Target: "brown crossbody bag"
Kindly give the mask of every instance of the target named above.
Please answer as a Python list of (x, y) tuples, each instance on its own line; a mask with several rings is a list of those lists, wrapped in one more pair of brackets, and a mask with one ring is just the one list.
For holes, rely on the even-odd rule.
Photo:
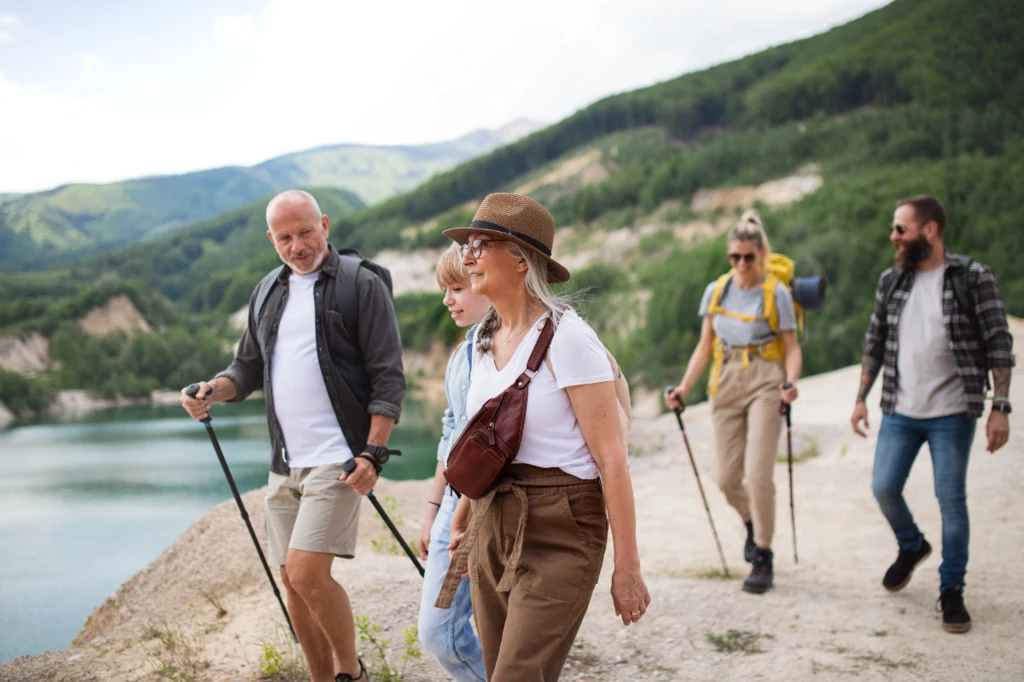
[(543, 328), (527, 363), (527, 367), (507, 389), (485, 402), (471, 419), (450, 451), (445, 476), (448, 483), (456, 492), (475, 500), (484, 496), (496, 483), (515, 459), (521, 444), (525, 421), (529, 385), (544, 359), (554, 335), (554, 325), (549, 317), (543, 321)]

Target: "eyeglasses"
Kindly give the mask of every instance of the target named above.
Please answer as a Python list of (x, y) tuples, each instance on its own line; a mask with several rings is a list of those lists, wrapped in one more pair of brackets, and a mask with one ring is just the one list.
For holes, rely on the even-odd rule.
[(474, 259), (480, 258), (484, 248), (484, 244), (496, 241), (501, 241), (503, 240), (485, 239), (475, 239), (461, 246), (461, 251), (463, 258), (471, 251)]
[(749, 252), (744, 254), (730, 253), (728, 256), (732, 264), (738, 264), (742, 260), (748, 263), (752, 263), (757, 257), (756, 253), (752, 252)]

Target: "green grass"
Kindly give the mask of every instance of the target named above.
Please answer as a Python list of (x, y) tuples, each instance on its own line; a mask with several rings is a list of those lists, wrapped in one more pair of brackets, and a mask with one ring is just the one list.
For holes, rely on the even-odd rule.
[(723, 634), (717, 634), (709, 631), (705, 632), (705, 639), (711, 643), (721, 653), (742, 653), (746, 654), (763, 653), (761, 649), (757, 647), (757, 642), (761, 638), (761, 634), (731, 629)]
[[(820, 456), (816, 441), (811, 440), (804, 449), (794, 454), (793, 459), (794, 464), (801, 463)], [(788, 453), (778, 453), (776, 462), (784, 464), (788, 463)]]

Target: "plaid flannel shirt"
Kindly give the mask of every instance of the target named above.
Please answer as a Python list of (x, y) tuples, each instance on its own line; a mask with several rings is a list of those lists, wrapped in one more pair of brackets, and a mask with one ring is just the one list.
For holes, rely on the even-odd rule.
[[(987, 266), (972, 261), (967, 272), (968, 290), (975, 308), (976, 323), (960, 306), (955, 297), (950, 280), (961, 266), (954, 253), (946, 251), (947, 268), (943, 286), (943, 317), (950, 346), (954, 353), (966, 395), (968, 412), (971, 417), (978, 418), (983, 414), (988, 369), (1014, 367), (1015, 360), (1003, 302), (999, 294), (995, 276)], [(892, 277), (900, 276), (900, 270), (889, 268), (879, 278), (874, 307), (865, 338), (863, 353), (881, 361), (883, 377), (881, 407), (886, 415), (894, 414), (898, 378), (897, 365), (899, 343), (898, 332), (900, 315), (914, 282), (914, 271), (903, 272), (886, 305), (885, 297)]]

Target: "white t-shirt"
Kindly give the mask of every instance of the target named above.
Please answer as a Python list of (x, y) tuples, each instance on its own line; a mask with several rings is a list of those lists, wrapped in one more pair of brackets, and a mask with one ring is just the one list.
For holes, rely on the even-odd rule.
[(314, 285), (319, 274), (301, 275), (292, 273), (289, 279), (289, 293), (279, 325), (275, 344), (270, 361), (270, 377), (275, 413), (282, 430), (285, 444), (285, 459), (290, 468), (303, 468), (343, 462), (353, 457), (332, 406), (318, 362), (315, 324)]
[[(583, 436), (567, 393), (566, 387), (614, 380), (613, 372), (602, 344), (594, 331), (574, 311), (568, 310), (562, 315), (547, 355), (557, 377), (557, 384), (545, 361), (529, 385), (523, 440), (515, 461), (545, 468), (556, 468), (583, 479), (596, 479), (599, 471)], [(524, 371), (540, 334), (539, 320), (524, 337), (508, 364), (500, 372), (496, 369), (492, 354), (475, 351), (472, 376), (467, 398), (466, 413), (473, 416), (488, 399), (501, 393)]]
[(916, 272), (913, 284), (900, 314), (898, 329), (897, 386), (895, 404), (895, 412), (910, 418), (923, 419), (943, 417), (966, 411), (967, 400), (957, 362), (948, 337), (943, 311), (943, 288), (946, 265), (933, 270)]

